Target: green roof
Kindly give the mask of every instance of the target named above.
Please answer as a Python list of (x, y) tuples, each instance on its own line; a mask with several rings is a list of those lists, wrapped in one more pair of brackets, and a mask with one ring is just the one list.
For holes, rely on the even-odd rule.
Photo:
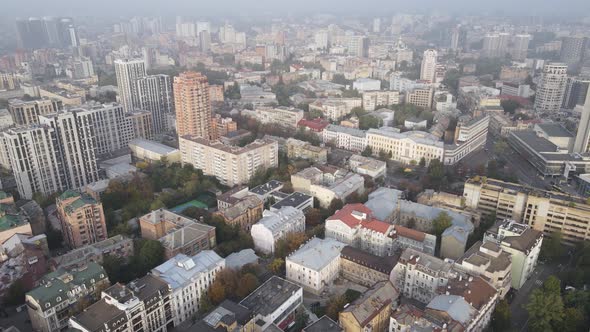
[(23, 216), (12, 214), (5, 214), (0, 217), (0, 231), (4, 231), (15, 227), (21, 226), (27, 223), (25, 218)]
[[(76, 210), (90, 204), (91, 205), (99, 203), (96, 200), (90, 196), (86, 194), (78, 194), (79, 198), (71, 202), (63, 208), (66, 212), (66, 213), (70, 214)], [(75, 196), (70, 196), (73, 197), (77, 197)]]
[[(97, 282), (104, 279), (107, 279), (107, 275), (102, 266), (94, 262), (89, 262), (84, 269), (75, 269), (68, 271), (64, 269), (60, 269), (44, 276), (40, 283), (41, 285), (26, 293), (36, 300), (41, 305), (43, 312), (64, 301), (68, 300), (68, 292), (77, 287), (84, 285), (86, 289), (91, 288)], [(67, 276), (71, 276), (71, 280), (67, 282)], [(94, 279), (94, 284), (90, 281)]]
[(81, 196), (81, 193), (75, 190), (69, 189), (68, 189), (59, 196), (59, 200), (63, 200), (75, 197)]

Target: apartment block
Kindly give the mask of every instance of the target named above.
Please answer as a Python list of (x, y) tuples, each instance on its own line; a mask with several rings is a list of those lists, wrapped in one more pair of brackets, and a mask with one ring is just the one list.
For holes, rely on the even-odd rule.
[(330, 143), (335, 145), (336, 147), (355, 152), (362, 152), (367, 146), (367, 136), (365, 131), (358, 129), (329, 124), (322, 132), (322, 141), (327, 144)]
[(297, 159), (298, 158), (308, 160), (315, 163), (323, 164), (327, 163), (327, 156), (328, 152), (327, 148), (314, 146), (310, 143), (302, 141), (292, 138), (288, 138), (286, 144), (287, 150), (287, 154), (289, 158)]
[(273, 124), (279, 126), (296, 129), (299, 121), (303, 119), (304, 114), (303, 110), (290, 107), (279, 106), (277, 107), (259, 107), (252, 111), (243, 109), (242, 114), (249, 117), (252, 117), (264, 124)]
[(388, 281), (383, 281), (374, 285), (369, 289), (359, 298), (353, 302), (339, 313), (339, 322), (344, 331), (357, 332), (369, 331), (380, 332), (387, 332), (389, 329), (389, 322), (393, 304), (397, 302), (400, 294), (397, 288)]
[(262, 218), (264, 207), (264, 201), (255, 195), (247, 195), (237, 200), (229, 206), (222, 208), (218, 206), (219, 210), (213, 214), (222, 217), (225, 222), (233, 226), (238, 226), (245, 231), (250, 231), (251, 227)]
[(177, 132), (180, 137), (187, 135), (208, 139), (210, 138), (212, 112), (211, 108), (209, 87), (207, 77), (197, 72), (185, 72), (174, 78), (173, 87), (177, 126)]
[(57, 212), (60, 220), (62, 233), (64, 240), (69, 247), (74, 249), (102, 241), (107, 239), (107, 234), (106, 221), (101, 203), (97, 201), (89, 195), (72, 190), (67, 190), (56, 199)]
[(50, 265), (53, 270), (57, 270), (61, 268), (66, 269), (79, 268), (84, 266), (89, 262), (94, 262), (102, 264), (104, 257), (107, 256), (125, 259), (133, 255), (134, 253), (134, 247), (132, 239), (122, 235), (116, 235), (105, 240), (73, 250), (63, 255), (52, 258), (49, 262)]
[(475, 275), (479, 275), (486, 280), (497, 289), (501, 298), (505, 297), (511, 287), (512, 282), (511, 277), (512, 265), (511, 258), (511, 254), (505, 251), (497, 244), (493, 242), (484, 242), (478, 241), (470, 248), (465, 253), (461, 258), (457, 260), (457, 268), (462, 269)]
[(387, 281), (395, 265), (397, 264), (398, 256), (392, 256), (382, 257), (371, 254), (363, 250), (350, 246), (345, 246), (340, 253), (340, 273), (342, 277), (353, 282), (357, 283), (366, 287), (370, 287), (381, 281)]
[(53, 99), (45, 98), (45, 99), (29, 101), (25, 101), (18, 99), (11, 99), (8, 104), (8, 110), (15, 124), (25, 126), (39, 123), (39, 116), (54, 113), (61, 109), (61, 103)]
[(363, 108), (367, 111), (372, 111), (376, 110), (380, 106), (387, 106), (400, 104), (400, 95), (399, 91), (364, 91), (362, 95), (362, 102)]
[(204, 174), (214, 176), (220, 180), (224, 185), (231, 186), (247, 183), (258, 171), (264, 170), (278, 166), (278, 146), (277, 142), (267, 139), (261, 139), (253, 142), (244, 147), (229, 146), (217, 141), (210, 141), (202, 138), (194, 137), (180, 137), (179, 140), (181, 155), (181, 162), (184, 164), (191, 164), (197, 169), (202, 170)]
[(287, 206), (275, 211), (264, 210), (263, 218), (251, 227), (251, 233), (254, 243), (256, 249), (267, 254), (274, 253), (276, 241), (283, 238), (289, 233), (304, 232), (305, 230), (305, 216), (302, 211), (290, 206)]
[(434, 88), (417, 88), (413, 90), (406, 93), (406, 98), (405, 103), (413, 105), (427, 109), (431, 109), (432, 107), (434, 95)]

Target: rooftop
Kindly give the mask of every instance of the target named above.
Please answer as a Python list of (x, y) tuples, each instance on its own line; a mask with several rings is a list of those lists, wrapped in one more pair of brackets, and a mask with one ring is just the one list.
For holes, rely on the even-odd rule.
[(397, 301), (399, 294), (398, 290), (388, 281), (383, 281), (375, 284), (360, 297), (342, 311), (342, 313), (351, 313), (361, 327), (365, 327), (384, 307), (389, 306), (395, 301)]
[(329, 264), (335, 259), (340, 256), (341, 251), (346, 245), (336, 240), (329, 238), (324, 239), (315, 238), (314, 237), (285, 259), (289, 262), (292, 262), (305, 267), (311, 270), (319, 271)]
[(537, 126), (545, 133), (550, 137), (569, 137), (567, 138), (573, 137), (573, 134), (566, 129), (561, 125), (556, 123), (542, 123), (535, 126)]
[(426, 145), (442, 148), (444, 147), (444, 143), (435, 136), (427, 132), (419, 131), (408, 131), (403, 133), (388, 127), (383, 127), (379, 129), (372, 128), (368, 130), (367, 135), (373, 135), (384, 136), (395, 139), (400, 140), (410, 140), (416, 143)]
[(340, 257), (347, 260), (352, 261), (358, 264), (363, 266), (389, 275), (397, 263), (399, 256), (389, 256), (383, 257), (377, 256), (363, 250), (350, 246), (345, 246), (340, 253)]
[(361, 227), (373, 230), (380, 233), (387, 234), (392, 225), (373, 218), (371, 210), (362, 204), (358, 203), (356, 204), (347, 204), (342, 209), (337, 211), (333, 216), (327, 218), (327, 221), (338, 220), (342, 222), (351, 228)]
[(283, 304), (293, 296), (295, 292), (301, 290), (301, 287), (291, 282), (276, 276), (273, 276), (239, 303), (253, 312), (254, 315), (259, 314), (263, 316), (267, 316), (274, 312)]
[(364, 205), (369, 208), (375, 217), (380, 220), (387, 220), (393, 213), (397, 208), (398, 204), (398, 200), (403, 196), (403, 192), (396, 189), (392, 189), (384, 187), (382, 187), (369, 194), (368, 200)]
[(304, 328), (302, 332), (343, 332), (343, 329), (339, 326), (337, 322), (334, 321), (330, 318), (325, 315), (320, 318), (320, 319)]
[(288, 224), (288, 223), (292, 223), (299, 219), (303, 216), (303, 212), (293, 207), (289, 206), (285, 206), (277, 210), (273, 211), (265, 210), (263, 213), (263, 217), (256, 225), (261, 225), (270, 230), (273, 235), (279, 234)]
[(299, 192), (294, 192), (278, 202), (273, 205), (272, 204), (272, 209), (275, 209), (279, 210), (283, 208), (288, 206), (296, 208), (300, 206), (302, 204), (310, 200), (311, 199), (313, 199), (312, 196)]
[(195, 278), (204, 273), (206, 274), (215, 269), (219, 266), (224, 267), (225, 260), (212, 250), (205, 250), (192, 257), (189, 257), (183, 254), (179, 254), (153, 269), (152, 273), (166, 282), (174, 289), (181, 288), (190, 283), (193, 278)]
[(105, 299), (101, 299), (101, 300), (91, 305), (78, 315), (71, 319), (76, 321), (85, 328), (90, 331), (103, 331), (105, 324), (113, 328), (123, 325), (127, 322), (127, 316), (124, 311), (119, 309), (114, 305), (107, 303)]
[(139, 138), (133, 140), (128, 143), (130, 147), (134, 146), (162, 155), (167, 155), (178, 151), (179, 150), (168, 146), (154, 141)]
[(270, 181), (264, 184), (263, 184), (251, 189), (250, 192), (258, 195), (263, 196), (274, 191), (279, 190), (282, 188), (283, 184), (282, 182), (275, 180), (270, 180)]
[(328, 131), (329, 131), (342, 133), (361, 138), (365, 138), (367, 132), (363, 130), (354, 128), (347, 127), (336, 125), (330, 124), (324, 129)]

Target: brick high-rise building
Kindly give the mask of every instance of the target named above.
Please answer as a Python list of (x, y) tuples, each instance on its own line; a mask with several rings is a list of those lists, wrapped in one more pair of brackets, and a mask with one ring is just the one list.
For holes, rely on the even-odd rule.
[(209, 139), (211, 135), (211, 120), (212, 116), (210, 100), (210, 92), (207, 77), (197, 72), (189, 72), (180, 73), (180, 76), (174, 78), (173, 87), (176, 111), (177, 131), (179, 136), (189, 135)]
[(107, 236), (106, 222), (102, 206), (102, 204), (87, 194), (72, 190), (67, 190), (56, 199), (57, 210), (61, 225), (63, 237), (66, 243), (72, 248), (77, 248), (105, 240)]

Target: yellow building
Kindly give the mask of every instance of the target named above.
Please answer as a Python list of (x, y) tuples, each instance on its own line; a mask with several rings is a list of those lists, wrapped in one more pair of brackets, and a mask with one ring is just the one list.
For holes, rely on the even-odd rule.
[(384, 281), (377, 283), (363, 294), (364, 295), (352, 303), (339, 314), (339, 323), (345, 332), (362, 332), (366, 331), (379, 332), (384, 332), (388, 331), (390, 318), (392, 310), (392, 304), (396, 302), (399, 296), (398, 290), (394, 287), (390, 281)]

